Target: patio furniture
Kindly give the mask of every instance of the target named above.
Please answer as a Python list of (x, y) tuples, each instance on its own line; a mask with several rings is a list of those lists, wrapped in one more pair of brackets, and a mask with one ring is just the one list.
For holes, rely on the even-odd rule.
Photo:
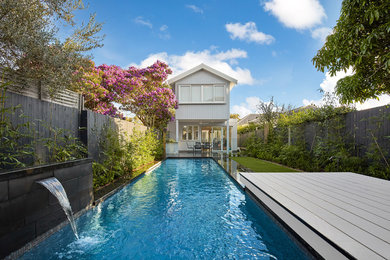
[(190, 142), (186, 142), (187, 146), (187, 148), (192, 150), (194, 154), (195, 151), (195, 147), (194, 144)]
[(204, 142), (203, 145), (203, 150), (206, 150), (211, 151), (211, 146), (210, 142)]
[(201, 152), (202, 148), (202, 144), (199, 142), (195, 142), (194, 148), (194, 152), (195, 154), (196, 150), (200, 150)]

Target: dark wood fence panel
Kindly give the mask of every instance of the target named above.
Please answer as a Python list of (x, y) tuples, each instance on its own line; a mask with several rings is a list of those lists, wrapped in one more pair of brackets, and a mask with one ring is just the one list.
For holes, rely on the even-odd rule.
[[(10, 92), (6, 92), (5, 107), (10, 107), (21, 106), (13, 114), (9, 115), (14, 126), (30, 122), (31, 129), (35, 131), (37, 136), (35, 137), (44, 138), (53, 138), (54, 131), (50, 131), (49, 128), (58, 129), (66, 129), (67, 133), (75, 137), (79, 137), (79, 126), (80, 114), (79, 109), (41, 100)], [(45, 161), (48, 159), (46, 149), (37, 143), (36, 150), (38, 157)]]
[[(94, 160), (98, 160), (101, 152), (99, 149), (99, 137), (105, 134), (103, 132), (104, 127), (110, 127), (123, 134), (131, 135), (134, 129), (141, 131), (145, 131), (146, 127), (142, 125), (104, 115), (88, 110), (80, 110), (75, 108), (41, 100), (11, 92), (6, 92), (5, 107), (10, 107), (21, 106), (15, 113), (10, 115), (11, 120), (14, 126), (30, 122), (32, 128), (40, 138), (53, 138), (53, 131), (48, 130), (50, 127), (56, 129), (65, 129), (66, 133), (79, 138), (87, 146), (89, 154)], [(48, 161), (47, 151), (46, 148), (39, 144), (35, 147), (38, 157), (45, 161)], [(30, 140), (23, 140), (27, 143)]]
[[(343, 141), (353, 147), (357, 156), (362, 156), (371, 150), (380, 148), (385, 154), (390, 155), (390, 107), (388, 106), (379, 107), (365, 110), (351, 112), (344, 115), (341, 121), (344, 125), (340, 130), (343, 137)], [(301, 128), (303, 132), (303, 137), (306, 144), (306, 148), (311, 151), (317, 139), (325, 138), (332, 133), (331, 132), (336, 130), (331, 127), (328, 129), (324, 127), (318, 122), (309, 122), (302, 125), (292, 127), (291, 134), (291, 139), (292, 145), (302, 138), (298, 133), (297, 129)], [(238, 146), (243, 146), (247, 139), (254, 134), (259, 137), (263, 138), (263, 134), (261, 130), (248, 133), (238, 134)], [(286, 141), (288, 138), (286, 133), (286, 135)]]

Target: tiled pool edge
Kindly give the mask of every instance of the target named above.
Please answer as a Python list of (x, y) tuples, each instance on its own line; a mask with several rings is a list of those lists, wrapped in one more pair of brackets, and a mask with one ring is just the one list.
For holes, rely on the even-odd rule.
[(150, 173), (152, 171), (160, 166), (162, 162), (166, 160), (165, 158), (164, 160), (160, 161), (153, 165), (149, 168), (137, 176), (126, 182), (125, 182), (119, 186), (112, 190), (93, 202), (93, 206), (95, 207), (96, 206), (107, 199), (112, 196), (116, 193), (122, 189), (126, 186), (136, 181), (146, 174)]
[[(67, 219), (53, 228), (47, 231), (33, 240), (29, 242), (22, 247), (5, 257), (4, 260), (16, 259), (24, 254), (61, 229), (70, 223)], [(104, 201), (122, 189), (126, 186), (136, 181), (146, 174), (150, 173), (152, 171), (160, 166), (162, 162), (166, 160), (166, 159), (158, 162), (134, 178), (125, 183), (124, 183), (93, 202), (92, 204), (74, 214), (74, 219), (77, 219), (88, 211), (97, 206)]]
[[(293, 213), (265, 192), (258, 187), (244, 176), (240, 174), (243, 179), (246, 183), (245, 191), (263, 208), (269, 213), (271, 217), (287, 231), (287, 233), (294, 237), (295, 240), (317, 259), (356, 259), (336, 244), (332, 242)], [(311, 240), (307, 238), (311, 236)]]

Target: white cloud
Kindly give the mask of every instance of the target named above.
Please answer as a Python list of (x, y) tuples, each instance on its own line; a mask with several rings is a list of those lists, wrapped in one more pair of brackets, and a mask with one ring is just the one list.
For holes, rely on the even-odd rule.
[(355, 105), (357, 110), (369, 109), (370, 108), (387, 105), (390, 104), (390, 95), (380, 95), (378, 100), (376, 99), (371, 99), (361, 104), (362, 103), (356, 103)]
[(159, 36), (160, 38), (166, 40), (171, 38), (169, 37), (171, 37), (169, 32), (168, 30), (168, 26), (166, 25), (162, 25), (159, 30), (160, 30)]
[(141, 25), (146, 26), (150, 28), (154, 27), (153, 26), (152, 23), (148, 20), (145, 19), (141, 16), (139, 16), (135, 18), (134, 21), (136, 23)]
[(193, 5), (186, 5), (186, 7), (190, 9), (196, 13), (204, 14), (203, 13), (203, 9), (200, 8), (200, 7)]
[(336, 85), (338, 81), (339, 80), (347, 76), (350, 76), (354, 74), (352, 68), (349, 68), (346, 72), (342, 71), (337, 72), (335, 76), (330, 76), (329, 72), (326, 73), (325, 78), (321, 84), (320, 85), (321, 89), (325, 92), (334, 92), (335, 90)]
[(240, 115), (240, 118), (242, 118), (247, 115), (253, 113), (257, 113), (257, 106), (259, 103), (261, 98), (254, 96), (250, 97), (247, 97), (244, 103), (242, 103), (239, 105), (234, 105), (231, 110), (231, 113), (236, 113)]
[(326, 16), (324, 9), (318, 0), (272, 0), (265, 2), (264, 7), (265, 10), (270, 12), (283, 24), (287, 27), (297, 29), (306, 29), (311, 28), (316, 25), (321, 23)]
[[(320, 85), (321, 89), (325, 92), (329, 92), (331, 93), (335, 91), (335, 88), (338, 80), (347, 76), (353, 75), (354, 73), (352, 69), (353, 68), (351, 68), (346, 71), (348, 72), (341, 71), (337, 73), (333, 77), (327, 72), (323, 81)], [(379, 100), (375, 99), (370, 99), (362, 103), (355, 103), (354, 105), (358, 111), (359, 110), (366, 109), (385, 105), (390, 103), (390, 96), (388, 95), (380, 95), (382, 96), (378, 96)], [(313, 104), (317, 106), (320, 106), (324, 104), (324, 99), (322, 98), (318, 100), (313, 100), (303, 99), (303, 105), (308, 105)]]
[(331, 34), (332, 34), (332, 29), (327, 27), (319, 27), (321, 28), (317, 28), (311, 32), (311, 34), (312, 38), (316, 39), (320, 41), (322, 42), (320, 43), (325, 43), (326, 39), (327, 36)]
[(129, 66), (147, 67), (154, 63), (157, 59), (165, 62), (172, 68), (174, 75), (170, 75), (172, 77), (196, 66), (202, 63), (204, 63), (211, 67), (224, 73), (238, 80), (238, 84), (246, 84), (251, 85), (256, 82), (253, 78), (249, 69), (239, 67), (237, 64), (237, 59), (248, 57), (246, 51), (238, 49), (231, 49), (225, 52), (221, 51), (205, 49), (205, 50), (196, 52), (192, 51), (188, 51), (182, 55), (169, 54), (165, 52), (151, 54), (138, 65), (136, 64), (130, 64)]
[(168, 27), (167, 25), (163, 25), (160, 27), (160, 31), (165, 31), (169, 28)]
[(236, 39), (236, 38), (250, 42), (255, 42), (259, 44), (270, 44), (275, 40), (273, 36), (258, 31), (257, 28), (256, 24), (253, 22), (247, 22), (246, 24), (236, 23), (229, 23), (225, 25), (226, 30), (230, 33), (231, 40), (232, 39)]

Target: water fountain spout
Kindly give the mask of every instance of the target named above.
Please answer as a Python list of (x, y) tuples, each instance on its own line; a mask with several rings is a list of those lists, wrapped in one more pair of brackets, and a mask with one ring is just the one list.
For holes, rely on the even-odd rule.
[(67, 196), (65, 191), (62, 185), (58, 180), (58, 179), (54, 177), (41, 180), (36, 182), (42, 185), (46, 188), (57, 198), (67, 217), (70, 223), (72, 229), (77, 239), (79, 239), (76, 226), (74, 219), (73, 214), (70, 203)]

